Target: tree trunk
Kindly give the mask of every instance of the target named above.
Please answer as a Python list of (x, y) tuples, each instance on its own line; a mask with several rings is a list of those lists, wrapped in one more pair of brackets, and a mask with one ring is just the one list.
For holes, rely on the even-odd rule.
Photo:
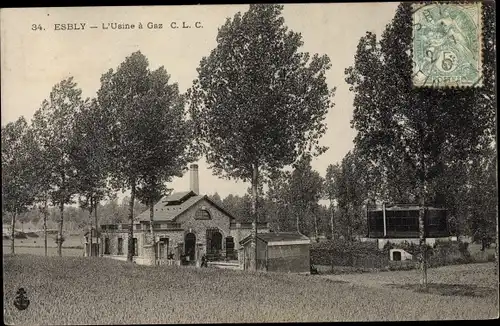
[(92, 212), (93, 202), (91, 198), (90, 202), (89, 215), (90, 224), (89, 243), (90, 243), (89, 256), (92, 257), (93, 253), (93, 247), (92, 249), (93, 244), (93, 240), (92, 231), (93, 227), (92, 218)]
[(154, 244), (155, 256), (155, 265), (158, 258), (158, 252), (155, 241), (154, 229), (153, 225), (154, 217), (154, 203), (152, 200), (149, 205), (150, 213), (150, 227), (151, 239), (153, 246)]
[(96, 255), (99, 256), (99, 254), (101, 251), (99, 247), (99, 237), (98, 232), (100, 232), (98, 224), (98, 219), (97, 210), (98, 202), (96, 198), (94, 201), (94, 217), (95, 221), (96, 237), (96, 241), (97, 251)]
[(301, 234), (300, 233), (300, 215), (301, 215), (299, 211), (300, 207), (299, 209), (300, 206), (296, 207), (295, 208), (294, 213), (296, 217), (296, 223), (297, 233)]
[(152, 202), (151, 201), (149, 205), (150, 215), (150, 232), (152, 235), (154, 231), (153, 228), (154, 212), (154, 203)]
[(254, 228), (253, 233), (254, 241), (252, 242), (253, 250), (253, 256), (250, 262), (250, 270), (255, 271), (257, 270), (257, 252), (258, 254), (257, 246), (257, 242), (258, 226), (257, 228), (258, 220), (257, 208), (258, 192), (258, 165), (254, 164), (252, 167), (252, 214), (254, 222)]
[(14, 256), (15, 252), (15, 223), (17, 212), (17, 207), (12, 214), (11, 225), (11, 252)]
[(319, 236), (318, 231), (317, 219), (317, 215), (315, 214), (314, 213), (314, 218), (315, 230), (315, 234), (316, 240), (317, 240)]
[(424, 195), (425, 191), (424, 189), (424, 185), (422, 182), (421, 189), (420, 199), (419, 220), (419, 248), (420, 246), (419, 254), (421, 277), (420, 283), (422, 288), (425, 290), (427, 289), (427, 248), (426, 243), (425, 224), (425, 199)]
[(131, 195), (129, 205), (129, 223), (130, 223), (128, 235), (128, 246), (127, 261), (131, 262), (133, 261), (134, 251), (135, 251), (133, 237), (134, 215), (134, 205), (136, 188), (135, 179), (132, 183), (131, 191)]
[(48, 256), (48, 248), (47, 243), (48, 245), (47, 238), (47, 220), (48, 210), (47, 205), (48, 207), (48, 202), (46, 199), (44, 203), (43, 214), (43, 221), (44, 239), (44, 248), (45, 256)]
[(335, 209), (334, 205), (333, 200), (330, 200), (331, 215), (330, 215), (331, 233), (331, 239), (334, 239), (334, 209)]
[(61, 257), (62, 257), (62, 253), (63, 233), (63, 225), (64, 209), (64, 205), (63, 200), (61, 200), (60, 207), (60, 214), (59, 229), (57, 242), (58, 250), (58, 256)]

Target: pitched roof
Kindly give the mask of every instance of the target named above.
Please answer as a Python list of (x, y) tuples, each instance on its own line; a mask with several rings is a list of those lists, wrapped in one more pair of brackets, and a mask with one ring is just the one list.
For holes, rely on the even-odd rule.
[[(231, 219), (235, 219), (231, 214), (211, 200), (206, 196), (196, 195), (193, 191), (183, 192), (175, 193), (170, 196), (162, 198), (154, 207), (154, 221), (174, 221), (179, 216), (201, 200), (206, 200), (230, 217)], [(136, 217), (136, 220), (143, 221), (150, 221), (150, 211), (148, 209)]]
[(188, 197), (195, 196), (197, 195), (192, 191), (186, 191), (184, 192), (178, 192), (174, 193), (169, 196), (163, 198), (159, 201), (170, 202), (175, 202), (182, 201)]
[[(306, 236), (295, 232), (270, 232), (268, 233), (258, 233), (256, 237), (267, 243), (273, 242), (296, 241), (307, 241), (311, 240)], [(240, 243), (241, 244), (245, 243), (252, 239), (253, 234), (250, 235), (241, 240)]]

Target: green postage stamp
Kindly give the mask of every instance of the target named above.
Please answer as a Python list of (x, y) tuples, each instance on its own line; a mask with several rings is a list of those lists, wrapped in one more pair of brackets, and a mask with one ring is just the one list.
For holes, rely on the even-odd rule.
[(468, 2), (464, 3), (441, 3), (413, 4), (413, 85), (419, 87), (482, 87), (482, 11), (480, 2)]

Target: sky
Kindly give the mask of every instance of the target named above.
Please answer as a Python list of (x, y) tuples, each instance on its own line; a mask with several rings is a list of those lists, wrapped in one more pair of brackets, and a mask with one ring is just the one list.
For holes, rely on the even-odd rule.
[[(83, 98), (96, 96), (96, 91), (100, 88), (100, 76), (110, 69), (115, 69), (130, 54), (139, 50), (148, 58), (151, 70), (164, 66), (173, 81), (178, 83), (181, 92), (185, 92), (197, 76), (196, 70), (202, 57), (207, 56), (216, 45), (217, 29), (239, 11), (243, 13), (248, 10), (248, 5), (196, 5), (188, 6), (96, 7), (1, 9), (1, 122), (2, 126), (23, 116), (29, 121), (44, 99), (48, 98), (53, 85), (72, 75), (81, 91)], [(337, 87), (333, 101), (335, 105), (326, 116), (327, 131), (320, 144), (330, 148), (327, 152), (312, 161), (312, 167), (325, 177), (327, 165), (340, 162), (346, 153), (353, 148), (353, 142), (356, 132), (350, 126), (353, 109), (353, 95), (344, 79), (344, 69), (354, 64), (354, 57), (359, 39), (368, 31), (380, 34), (393, 17), (398, 3), (384, 3), (286, 4), (283, 11), (284, 22), (291, 30), (302, 33), (304, 45), (300, 50), (311, 53), (328, 54), (333, 65), (326, 75), (329, 88)], [(199, 169), (200, 193), (205, 194), (217, 193), (223, 198), (230, 194), (243, 195), (249, 187), (249, 183), (227, 180), (215, 176), (202, 158), (198, 163)], [(182, 177), (174, 179), (168, 186), (176, 191), (189, 190), (189, 172)], [(112, 29), (111, 24), (135, 24), (135, 29)], [(64, 23), (78, 26), (80, 30), (62, 30)], [(143, 25), (143, 29), (138, 29), (139, 22)]]

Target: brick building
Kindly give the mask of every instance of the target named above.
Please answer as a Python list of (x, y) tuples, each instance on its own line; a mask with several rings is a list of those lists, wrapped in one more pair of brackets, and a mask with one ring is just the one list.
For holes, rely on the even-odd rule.
[[(252, 233), (252, 223), (242, 223), (233, 215), (204, 195), (199, 194), (198, 166), (193, 163), (190, 167), (190, 191), (177, 192), (160, 200), (154, 207), (153, 233), (155, 238), (151, 239), (150, 226), (150, 211), (147, 210), (135, 218), (133, 229), (134, 261), (139, 264), (149, 264), (178, 263), (199, 264), (204, 254), (210, 260), (237, 260), (241, 240)], [(128, 232), (130, 224), (110, 224), (101, 226), (100, 242), (99, 251), (103, 256), (122, 260), (126, 260), (128, 247)], [(258, 224), (259, 233), (268, 233), (269, 229), (267, 223)], [(86, 243), (90, 240), (86, 237)]]

